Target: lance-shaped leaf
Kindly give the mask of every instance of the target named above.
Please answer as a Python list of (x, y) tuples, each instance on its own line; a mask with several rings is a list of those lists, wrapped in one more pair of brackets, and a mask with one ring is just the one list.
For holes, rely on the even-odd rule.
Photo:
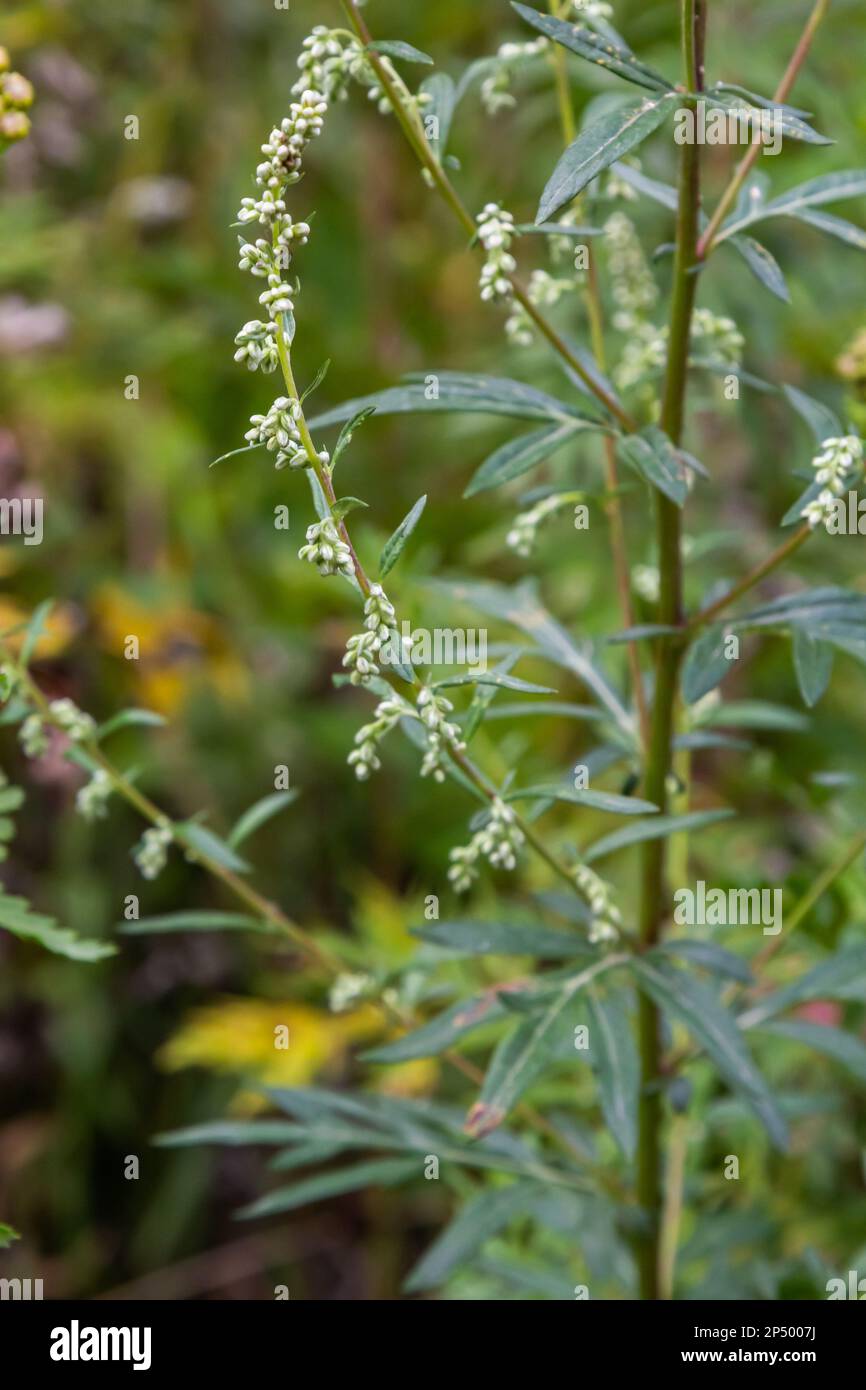
[(754, 1007), (741, 1015), (738, 1021), (741, 1029), (748, 1029), (799, 1004), (818, 999), (842, 999), (859, 997), (866, 974), (866, 943), (840, 950), (829, 959), (804, 975), (800, 979), (764, 998)]
[(427, 496), (423, 494), (414, 505), (395, 530), (384, 546), (380, 559), (380, 576), (385, 577), (395, 565), (407, 542), (418, 522), (426, 505)]
[(320, 429), (352, 419), (363, 411), (373, 407), (378, 415), (464, 412), (563, 422), (570, 418), (594, 419), (573, 404), (561, 401), (542, 391), (518, 381), (481, 375), (432, 370), (428, 373), (407, 375), (401, 385), (345, 402), (309, 421), (310, 430)]
[(650, 427), (639, 434), (620, 438), (617, 448), (618, 456), (648, 483), (661, 492), (679, 507), (683, 506), (688, 494), (688, 483), (684, 457), (658, 427)]
[(760, 1026), (760, 1032), (787, 1039), (824, 1054), (841, 1063), (862, 1081), (866, 1081), (866, 1045), (857, 1037), (830, 1026), (816, 1024), (802, 1020), (796, 1019), (767, 1023)]
[(641, 87), (654, 91), (672, 92), (672, 84), (661, 74), (642, 62), (615, 31), (609, 29), (602, 35), (584, 26), (572, 23), (513, 1), (513, 7), (518, 15), (543, 35), (597, 66), (613, 73)]
[(629, 958), (624, 955), (611, 955), (558, 984), (544, 1008), (522, 1022), (504, 1038), (495, 1051), (483, 1083), (479, 1099), (472, 1108), (466, 1122), (466, 1133), (475, 1138), (488, 1134), (501, 1124), (520, 1097), (549, 1061), (549, 1047), (552, 1037), (566, 1010), (578, 993), (600, 975), (626, 962)]
[(593, 178), (639, 145), (662, 124), (681, 99), (677, 93), (670, 92), (646, 101), (636, 108), (614, 110), (606, 113), (586, 126), (561, 157), (543, 192), (536, 218), (537, 223), (546, 221), (574, 199)]
[(792, 647), (794, 666), (799, 688), (806, 706), (813, 708), (826, 692), (832, 673), (834, 654), (832, 647), (815, 639), (806, 631), (799, 630), (794, 632)]
[(130, 708), (119, 712), (99, 726), (96, 733), (96, 740), (100, 741), (120, 729), (135, 726), (160, 727), (166, 724), (164, 717), (150, 710), (135, 708)]
[(512, 1222), (517, 1216), (526, 1214), (539, 1200), (539, 1186), (532, 1182), (517, 1182), (505, 1188), (482, 1193), (469, 1202), (439, 1236), (410, 1274), (404, 1286), (407, 1292), (417, 1292), (439, 1286), (459, 1267), (470, 1261), (486, 1242)]
[(759, 142), (770, 143), (776, 135), (800, 142), (822, 146), (831, 145), (834, 141), (816, 131), (801, 114), (793, 108), (781, 104), (777, 105), (746, 94), (744, 89), (732, 89), (728, 85), (719, 83), (706, 94), (709, 106), (724, 110), (733, 115), (739, 114), (743, 124), (751, 134), (753, 142), (757, 134)]
[(821, 444), (829, 438), (837, 438), (843, 434), (842, 426), (838, 417), (828, 406), (795, 387), (784, 385), (782, 389), (785, 397), (791, 406), (810, 428), (817, 444)]
[(732, 979), (747, 984), (753, 983), (753, 977), (749, 964), (737, 955), (714, 943), (691, 938), (669, 938), (656, 948), (654, 953), (678, 958), (699, 966), (722, 978)]
[(683, 668), (681, 682), (683, 697), (688, 704), (694, 704), (717, 687), (730, 671), (732, 663), (725, 653), (728, 639), (728, 629), (720, 626), (712, 626), (703, 631), (690, 647)]
[(363, 1189), (399, 1185), (423, 1175), (423, 1164), (419, 1158), (394, 1158), (373, 1160), (345, 1168), (316, 1175), (270, 1193), (238, 1212), (239, 1219), (253, 1219), (292, 1210), (329, 1197)]
[(446, 153), (457, 100), (457, 88), (452, 78), (446, 73), (436, 73), (424, 79), (418, 94), (428, 97), (428, 101), (424, 108), (425, 128), (431, 132), (428, 136), (432, 149), (441, 163)]
[(757, 630), (766, 629), (784, 632), (803, 632), (816, 641), (827, 643), (846, 651), (860, 661), (866, 661), (866, 595), (834, 587), (802, 591), (777, 599), (734, 621), (731, 625), (740, 630)]
[(530, 987), (524, 982), (515, 982), (457, 1002), (428, 1022), (392, 1042), (377, 1047), (364, 1053), (363, 1060), (383, 1064), (388, 1064), (436, 1056), (448, 1050), (456, 1042), (478, 1028), (504, 1017), (506, 1010), (499, 996), (510, 990), (525, 991)]
[(599, 995), (591, 990), (588, 995), (589, 1023), (589, 1058), (597, 1079), (602, 1107), (607, 1126), (627, 1160), (633, 1158), (636, 1142), (636, 1122), (640, 1076), (640, 1065), (628, 1009), (621, 994)]
[(430, 924), (412, 929), (410, 934), (455, 956), (496, 955), (520, 956), (524, 955), (552, 959), (594, 954), (581, 939), (567, 932), (553, 930), (530, 923), (491, 923), (468, 920), (457, 920)]
[(616, 163), (612, 168), (617, 177), (634, 189), (658, 204), (674, 212), (678, 211), (679, 197), (677, 188), (658, 180), (653, 179), (631, 165)]
[(832, 236), (858, 250), (866, 250), (866, 231), (849, 221), (834, 214), (809, 209), (800, 211), (797, 215), (798, 220), (823, 232)]
[(494, 670), (489, 672), (471, 672), (447, 678), (433, 683), (432, 689), (452, 688), (470, 685), (490, 686), (522, 693), (541, 694), (556, 693), (553, 688), (532, 683), (504, 672)]
[(816, 207), (866, 194), (866, 170), (842, 172), (821, 176), (798, 186), (768, 202), (759, 202), (757, 206), (736, 214), (723, 227), (717, 240), (721, 242), (737, 235), (748, 227), (767, 218), (785, 216), (798, 218)]
[(696, 831), (730, 818), (735, 813), (727, 808), (713, 811), (694, 812), (676, 816), (657, 816), (632, 824), (603, 837), (582, 852), (581, 857), (585, 863), (592, 863), (605, 856), (635, 844), (680, 833)]
[(502, 585), (461, 580), (456, 582), (434, 581), (430, 587), (490, 616), (497, 617), (518, 627), (530, 637), (550, 660), (570, 671), (591, 690), (629, 740), (633, 740), (635, 731), (634, 721), (594, 657), (590, 644), (578, 646), (567, 632), (553, 618), (540, 601), (535, 583), (529, 580), (510, 588)]
[(263, 919), (241, 914), (206, 910), (190, 911), (153, 916), (119, 923), (117, 929), (123, 935), (134, 935), (162, 934), (191, 931), (239, 931), (272, 935), (279, 934), (278, 929)]
[(193, 1147), (211, 1145), (235, 1147), (254, 1145), (283, 1145), (303, 1136), (303, 1132), (297, 1124), (284, 1120), (265, 1119), (237, 1121), (216, 1121), (188, 1127), (156, 1136), (153, 1141), (157, 1147), (170, 1148)]
[(433, 65), (434, 59), (406, 42), (399, 40), (381, 40), (377, 39), (366, 46), (375, 53), (397, 60), (428, 65)]
[(567, 784), (553, 783), (510, 791), (504, 798), (507, 802), (526, 800), (546, 800), (567, 802), (610, 814), (625, 816), (634, 816), (657, 813), (660, 809), (656, 804), (637, 798), (588, 789), (579, 789)]
[(719, 1001), (714, 993), (685, 972), (674, 969), (652, 955), (643, 959), (633, 959), (632, 966), (639, 985), (669, 1017), (681, 1021), (707, 1054), (721, 1075), (735, 1091), (744, 1097), (762, 1121), (775, 1145), (784, 1150), (787, 1146), (787, 1127), (767, 1085), (744, 1043), (735, 1019)]
[(299, 794), (297, 788), (273, 793), (261, 799), (248, 808), (239, 819), (227, 838), (228, 844), (234, 849), (251, 835), (257, 829), (282, 810), (294, 803)]
[(737, 250), (758, 280), (776, 297), (787, 303), (792, 300), (782, 270), (769, 250), (752, 237), (743, 235), (731, 238), (730, 244)]
[(568, 422), (563, 424), (545, 426), (507, 442), (486, 459), (473, 476), (465, 490), (464, 496), (468, 498), (517, 478), (548, 458), (583, 429), (597, 429), (601, 427), (587, 422)]

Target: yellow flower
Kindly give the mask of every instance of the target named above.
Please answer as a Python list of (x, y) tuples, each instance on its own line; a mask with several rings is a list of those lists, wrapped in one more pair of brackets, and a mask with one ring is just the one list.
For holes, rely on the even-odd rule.
[(268, 1086), (295, 1086), (308, 1084), (322, 1073), (335, 1071), (344, 1059), (351, 1044), (377, 1035), (382, 1029), (381, 1016), (370, 1006), (339, 1016), (301, 1003), (232, 999), (194, 1010), (158, 1054), (158, 1062), (169, 1071), (195, 1065), (219, 1072), (245, 1074)]

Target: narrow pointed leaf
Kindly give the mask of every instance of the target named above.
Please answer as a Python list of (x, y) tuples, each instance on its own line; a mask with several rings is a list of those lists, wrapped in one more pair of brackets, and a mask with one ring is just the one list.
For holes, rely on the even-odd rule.
[(606, 1124), (626, 1159), (633, 1158), (636, 1144), (636, 1122), (640, 1076), (640, 1064), (628, 1010), (621, 996), (615, 994), (602, 997), (591, 991), (588, 995), (590, 1060), (597, 1079)]
[(601, 974), (624, 963), (629, 957), (621, 955), (612, 955), (588, 967), (577, 975), (567, 979), (558, 986), (544, 1009), (522, 1022), (497, 1046), (484, 1080), (478, 1102), (473, 1106), (467, 1119), (466, 1132), (476, 1138), (487, 1134), (500, 1125), (523, 1093), (549, 1061), (549, 1043), (566, 1010), (577, 994)]
[(236, 848), (256, 830), (270, 819), (295, 801), (299, 794), (296, 788), (271, 794), (254, 803), (239, 819), (227, 838), (227, 842), (232, 848)]
[(795, 1019), (762, 1024), (759, 1032), (788, 1039), (832, 1058), (846, 1067), (861, 1081), (866, 1081), (866, 1046), (858, 1037), (831, 1026), (815, 1024), (804, 1020)]
[(473, 476), (465, 490), (464, 496), (468, 498), (517, 478), (548, 458), (582, 429), (590, 427), (581, 423), (567, 423), (559, 426), (546, 426), (507, 442), (486, 459)]
[(659, 807), (654, 804), (636, 797), (629, 797), (588, 789), (576, 789), (563, 784), (546, 784), (509, 792), (503, 799), (509, 802), (528, 800), (556, 800), (584, 806), (591, 809), (622, 816), (635, 816), (658, 813)]
[(688, 494), (688, 484), (682, 459), (662, 431), (652, 426), (638, 435), (621, 438), (617, 447), (619, 457), (653, 487), (661, 492), (679, 507), (683, 506)]
[(748, 1029), (797, 1005), (817, 999), (843, 999), (847, 997), (857, 997), (857, 991), (866, 979), (866, 943), (841, 950), (793, 983), (761, 999), (759, 1003), (739, 1018), (740, 1028)]
[(832, 673), (834, 658), (833, 648), (829, 644), (820, 642), (804, 631), (796, 631), (793, 635), (792, 649), (797, 681), (805, 704), (811, 708), (817, 704), (827, 690)]
[(547, 221), (574, 199), (593, 178), (639, 145), (661, 125), (681, 99), (676, 93), (671, 92), (645, 101), (640, 107), (609, 112), (590, 123), (567, 149), (559, 161), (544, 190), (536, 217), (538, 223)]
[(735, 813), (731, 810), (717, 810), (711, 811), (695, 812), (677, 816), (654, 816), (646, 820), (625, 827), (598, 840), (581, 854), (584, 863), (592, 863), (609, 854), (631, 845), (688, 831), (696, 831), (730, 818)]
[(792, 300), (782, 270), (769, 250), (752, 237), (742, 235), (731, 238), (731, 244), (740, 254), (758, 280), (776, 297), (787, 303)]
[(440, 922), (412, 929), (411, 935), (454, 954), (463, 956), (486, 955), (534, 956), (539, 958), (564, 959), (588, 953), (587, 945), (582, 939), (566, 932), (553, 930), (532, 924), (492, 923), (459, 920), (447, 922)]
[(683, 666), (681, 685), (684, 700), (691, 705), (716, 688), (731, 670), (733, 662), (724, 654), (729, 633), (724, 627), (710, 626), (690, 646)]
[(376, 1159), (349, 1167), (316, 1175), (266, 1195), (237, 1213), (239, 1219), (248, 1220), (292, 1210), (326, 1198), (368, 1188), (400, 1185), (423, 1175), (423, 1158)]
[(423, 494), (414, 505), (398, 526), (384, 546), (380, 559), (380, 576), (385, 577), (395, 565), (407, 542), (418, 522), (426, 505), (427, 496)]
[(508, 1187), (482, 1193), (470, 1201), (440, 1235), (411, 1273), (404, 1286), (407, 1292), (417, 1292), (440, 1286), (457, 1269), (472, 1259), (486, 1242), (511, 1223), (517, 1216), (525, 1214), (539, 1199), (539, 1186), (535, 1183), (517, 1182)]
[(513, 8), (520, 17), (542, 34), (598, 67), (611, 72), (637, 85), (653, 91), (671, 92), (671, 84), (664, 76), (641, 62), (620, 37), (611, 30), (603, 36), (588, 28), (539, 11), (520, 3), (513, 3)]
[(764, 1079), (744, 1043), (736, 1021), (710, 990), (686, 973), (646, 959), (634, 958), (632, 966), (640, 986), (668, 1016), (682, 1022), (692, 1036), (702, 1047), (721, 1075), (735, 1091), (744, 1097), (761, 1120), (777, 1148), (785, 1150), (788, 1140), (786, 1124)]

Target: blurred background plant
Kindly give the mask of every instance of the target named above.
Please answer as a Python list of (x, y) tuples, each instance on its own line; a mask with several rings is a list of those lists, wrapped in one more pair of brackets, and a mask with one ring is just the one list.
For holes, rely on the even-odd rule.
[[(170, 716), (163, 731), (124, 730), (117, 742), (147, 791), (178, 820), (205, 807), (221, 831), (273, 784), (274, 765), (287, 765), (299, 802), (260, 830), (250, 850), (259, 886), (369, 969), (404, 963), (428, 893), (454, 905), (445, 877), (449, 847), (466, 839), (466, 797), (418, 781), (413, 750), (394, 742), (377, 780), (358, 788), (344, 762), (367, 701), (330, 682), (356, 621), (351, 600), (295, 559), (311, 510), (305, 489), (259, 454), (207, 465), (241, 443), (247, 417), (263, 408), (261, 381), (232, 363), (232, 337), (248, 313), (249, 284), (236, 272), (234, 214), (264, 131), (285, 111), (301, 40), (315, 22), (340, 23), (336, 7), (299, 0), (286, 11), (256, 0), (130, 0), (7, 5), (0, 38), (38, 94), (30, 135), (6, 150), (0, 211), (0, 492), (45, 499), (45, 541), (37, 548), (2, 539), (0, 627), (14, 625), (45, 597), (58, 596), (33, 668), (44, 689), (102, 717), (138, 704)], [(79, 967), (0, 934), (0, 1211), (23, 1235), (1, 1266), (44, 1276), (51, 1295), (89, 1296), (121, 1288), (148, 1296), (269, 1297), (280, 1280), (298, 1297), (390, 1298), (449, 1207), (446, 1193), (351, 1194), (250, 1235), (230, 1219), (265, 1186), (264, 1158), (248, 1150), (153, 1150), (153, 1133), (253, 1106), (251, 1082), (367, 1078), (350, 1047), (376, 1035), (364, 1008), (334, 1016), (316, 988), (292, 983), (292, 953), (218, 934), (129, 939), (109, 962)], [(477, 293), (478, 266), (426, 189), (396, 133), (356, 100), (335, 110), (295, 201), (317, 216), (304, 270), (302, 376), (333, 362), (316, 402), (336, 403), (431, 369), (493, 371), (561, 389), (562, 377), (539, 346), (506, 345)], [(705, 1296), (748, 1297), (762, 1274), (791, 1296), (821, 1296), (826, 1271), (847, 1270), (865, 1243), (862, 1083), (833, 1068), (821, 1111), (808, 1116), (801, 1144), (734, 1213), (685, 1245), (681, 1267)], [(803, 734), (785, 726), (755, 734), (755, 754), (703, 753), (699, 770), (723, 801), (753, 809), (707, 839), (701, 850), (735, 882), (812, 882), (804, 846), (828, 863), (864, 814), (861, 672), (842, 660), (825, 704)], [(516, 509), (489, 494), (453, 505), (480, 462), (504, 436), (502, 425), (461, 416), (379, 420), (353, 443), (351, 492), (376, 500), (375, 514), (353, 514), (353, 535), (372, 555), (422, 491), (430, 498), (400, 583), (407, 617), (452, 625), (451, 608), (424, 586), (428, 576), (479, 569), (510, 583), (526, 565), (504, 542)], [(80, 775), (57, 755), (23, 770), (13, 734), (3, 734), (3, 761), (15, 781), (36, 783), (22, 814), (5, 884), (86, 937), (108, 936), (133, 892), (147, 914), (227, 905), (216, 886), (178, 856), (155, 884), (142, 884), (128, 854), (141, 829), (124, 809), (92, 827), (73, 814)], [(766, 233), (788, 276), (791, 310), (761, 292), (734, 256), (705, 292), (712, 308), (733, 318), (747, 341), (745, 366), (772, 363), (774, 378), (804, 385), (866, 428), (862, 259), (802, 226)], [(763, 556), (776, 521), (796, 496), (790, 469), (808, 461), (806, 433), (779, 401), (747, 394), (740, 425), (709, 418), (716, 388), (705, 382), (704, 452), (716, 482), (688, 524), (719, 533), (711, 564), (727, 578)], [(514, 74), (520, 107), (487, 114), (477, 85), (461, 107), (453, 141), (473, 209), (495, 198), (528, 222), (562, 143), (544, 57)], [(837, 141), (832, 168), (862, 166), (866, 103), (859, 72), (866, 20), (857, 0), (837, 0), (795, 97)], [(473, 60), (528, 35), (504, 2), (375, 0), (375, 31), (413, 43), (456, 76)], [(771, 92), (801, 30), (807, 4), (730, 2), (710, 35), (712, 68), (753, 90)], [(602, 527), (574, 541), (552, 521), (544, 535), (543, 584), (549, 606), (587, 636), (620, 627)], [(478, 754), (500, 776), (521, 757), (572, 766), (592, 748), (591, 728), (501, 720)], [(676, 70), (676, 6), (618, 0), (615, 23), (648, 62)], [(861, 539), (817, 540), (798, 568), (812, 582), (865, 587)], [(866, 878), (860, 865), (808, 917), (804, 934), (827, 945), (866, 908)], [(801, 709), (786, 653), (765, 642), (748, 661), (748, 694)], [(514, 1240), (454, 1286), (457, 1297), (501, 1296)], [(365, 1084), (423, 1096), (437, 1085), (436, 1064), (373, 1071)], [(620, 1255), (609, 1231), (584, 1227), (588, 1264), (616, 1290)], [(788, 144), (778, 164), (787, 186), (827, 171), (823, 150)], [(288, 1018), (302, 1043), (276, 1074), (272, 1028)], [(651, 577), (655, 561), (634, 499), (633, 557)], [(798, 1052), (793, 1065), (817, 1084), (833, 1064)], [(592, 70), (573, 86), (578, 105), (610, 85)], [(736, 1150), (757, 1171), (763, 1139), (744, 1129)], [(670, 182), (673, 167), (654, 146), (646, 171)], [(663, 210), (642, 208), (642, 227), (669, 231)], [(728, 155), (714, 150), (708, 176), (721, 187)], [(273, 529), (274, 505), (290, 505), (289, 533)], [(127, 634), (140, 636), (141, 660), (123, 660)], [(126, 1156), (140, 1156), (140, 1179), (122, 1179)], [(711, 1141), (717, 1098), (701, 1120)], [(773, 1064), (790, 1090), (789, 1057)], [(523, 890), (550, 885), (530, 869)]]

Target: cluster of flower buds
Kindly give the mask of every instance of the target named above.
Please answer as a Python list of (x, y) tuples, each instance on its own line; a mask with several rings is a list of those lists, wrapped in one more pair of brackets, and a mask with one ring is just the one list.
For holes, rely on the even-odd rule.
[(71, 742), (82, 742), (91, 739), (96, 731), (96, 724), (92, 717), (79, 709), (71, 699), (65, 698), (52, 701), (49, 708), (52, 719), (67, 735)]
[(694, 311), (692, 326), (692, 351), (718, 363), (732, 367), (738, 367), (741, 363), (745, 340), (737, 325), (730, 317), (717, 315), (708, 309), (700, 308)]
[(252, 445), (262, 445), (275, 456), (275, 468), (281, 469), (287, 466), (291, 468), (310, 466), (310, 461), (302, 444), (297, 422), (300, 411), (299, 403), (287, 397), (277, 397), (265, 415), (257, 414), (250, 418), (251, 429), (246, 432), (245, 438)]
[(414, 708), (398, 695), (394, 694), (379, 702), (374, 712), (373, 720), (358, 731), (354, 740), (356, 746), (347, 759), (348, 765), (354, 768), (356, 777), (361, 781), (368, 780), (371, 774), (380, 769), (381, 763), (378, 754), (379, 745), (401, 719), (414, 717)]
[(513, 294), (510, 277), (516, 269), (517, 263), (510, 250), (515, 235), (513, 215), (494, 203), (488, 203), (477, 217), (479, 239), (487, 253), (480, 277), (481, 298), (486, 301), (511, 301)]
[(112, 792), (112, 783), (108, 773), (103, 768), (96, 768), (89, 781), (80, 788), (76, 795), (76, 808), (86, 821), (93, 821), (105, 817), (107, 813), (107, 804)]
[[(353, 36), (317, 25), (304, 41), (298, 64), (302, 75), (293, 89), (295, 95), (310, 85), (323, 93), (329, 102), (345, 98), (348, 82), (352, 80), (367, 89), (369, 99), (375, 102), (381, 114), (388, 114), (392, 108), (391, 100), (382, 87), (365, 48)], [(390, 60), (385, 54), (379, 54), (379, 61), (400, 94), (403, 105), (417, 115), (432, 99), (429, 93), (413, 95), (406, 90)]]
[(34, 93), (32, 85), (29, 80), (17, 72), (11, 70), (11, 60), (8, 52), (4, 47), (0, 47), (0, 151), (27, 136), (30, 130), (30, 120), (26, 113), (33, 103)]
[(349, 579), (354, 578), (354, 568), (351, 550), (339, 534), (336, 521), (330, 516), (322, 520), (311, 524), (306, 531), (306, 544), (299, 550), (299, 558), (315, 565), (323, 577), (340, 574)]
[(320, 91), (329, 102), (344, 98), (352, 67), (357, 62), (359, 46), (356, 41), (346, 42), (342, 35), (330, 30), (325, 25), (317, 25), (304, 41), (297, 65), (302, 74), (292, 90), (294, 94), (310, 88)]
[(279, 355), (276, 338), (278, 329), (276, 323), (254, 320), (246, 322), (235, 338), (236, 350), (234, 360), (240, 363), (245, 363), (250, 371), (260, 369), (268, 375), (279, 367)]
[[(543, 269), (534, 269), (531, 274), (527, 288), (528, 299), (536, 306), (546, 308), (555, 307), (565, 294), (576, 292), (581, 281), (577, 275), (569, 277), (555, 277)], [(535, 338), (535, 326), (530, 316), (522, 304), (515, 302), (504, 327), (509, 340), (517, 346), (530, 346)]]
[(452, 702), (425, 686), (419, 693), (417, 701), (417, 714), (425, 728), (427, 736), (427, 748), (421, 766), (421, 777), (432, 775), (437, 782), (444, 782), (446, 775), (443, 756), (448, 746), (459, 751), (465, 747), (459, 726), (447, 718), (454, 708)]
[(575, 867), (574, 874), (575, 885), (586, 898), (593, 916), (588, 938), (593, 945), (618, 939), (618, 925), (622, 922), (618, 908), (612, 903), (610, 886), (605, 882), (587, 865), (580, 864)]
[(474, 834), (468, 845), (453, 848), (449, 855), (451, 866), (448, 871), (448, 878), (457, 893), (467, 892), (478, 876), (480, 858), (486, 858), (492, 867), (512, 871), (516, 866), (518, 853), (526, 838), (517, 824), (514, 811), (498, 797), (492, 801), (490, 814), (485, 826)]
[(30, 758), (39, 758), (47, 752), (49, 745), (48, 734), (42, 717), (36, 713), (32, 713), (25, 718), (19, 727), (18, 736), (24, 755)]
[[(283, 118), (279, 126), (272, 129), (267, 140), (260, 148), (265, 158), (256, 168), (256, 183), (277, 203), (282, 201), (278, 196), (281, 190), (299, 181), (304, 152), (310, 141), (321, 134), (329, 105), (328, 97), (314, 88), (306, 88), (297, 93), (297, 99), (290, 104), (289, 115)], [(242, 207), (250, 204), (251, 199), (243, 199)]]
[(606, 0), (573, 0), (573, 7), (578, 13), (578, 18), (599, 19), (610, 19), (613, 15), (613, 5)]
[(346, 1012), (356, 1007), (374, 988), (375, 982), (372, 976), (366, 974), (346, 972), (338, 976), (330, 988), (328, 999), (330, 1012), (337, 1014)]
[(396, 612), (380, 584), (376, 583), (372, 586), (364, 607), (364, 631), (349, 639), (342, 664), (351, 670), (350, 680), (353, 685), (363, 685), (380, 672), (375, 659), (388, 639), (396, 621)]
[(516, 100), (510, 89), (517, 69), (525, 62), (544, 54), (549, 44), (544, 37), (523, 43), (508, 42), (500, 46), (495, 57), (491, 62), (491, 70), (481, 84), (480, 94), (483, 107), (489, 115), (496, 116), (501, 110), (515, 107)]
[(542, 522), (564, 504), (565, 500), (561, 494), (553, 494), (542, 499), (527, 511), (517, 515), (506, 537), (506, 544), (519, 555), (525, 558), (531, 555), (536, 539), (538, 529)]
[(615, 212), (605, 221), (604, 230), (613, 298), (617, 309), (613, 322), (616, 328), (624, 332), (632, 331), (636, 319), (644, 318), (654, 307), (658, 299), (658, 288), (648, 266), (638, 235), (631, 219), (621, 212)]
[(801, 515), (813, 529), (821, 524), (827, 525), (834, 514), (834, 505), (841, 494), (858, 484), (863, 474), (864, 451), (862, 439), (855, 435), (828, 438), (824, 441), (819, 452), (812, 460), (812, 466), (815, 470), (815, 482), (822, 485), (821, 493), (803, 509)]
[(171, 827), (167, 825), (152, 827), (145, 830), (138, 844), (132, 852), (134, 862), (145, 879), (150, 880), (157, 878), (167, 863), (167, 851), (173, 840)]

